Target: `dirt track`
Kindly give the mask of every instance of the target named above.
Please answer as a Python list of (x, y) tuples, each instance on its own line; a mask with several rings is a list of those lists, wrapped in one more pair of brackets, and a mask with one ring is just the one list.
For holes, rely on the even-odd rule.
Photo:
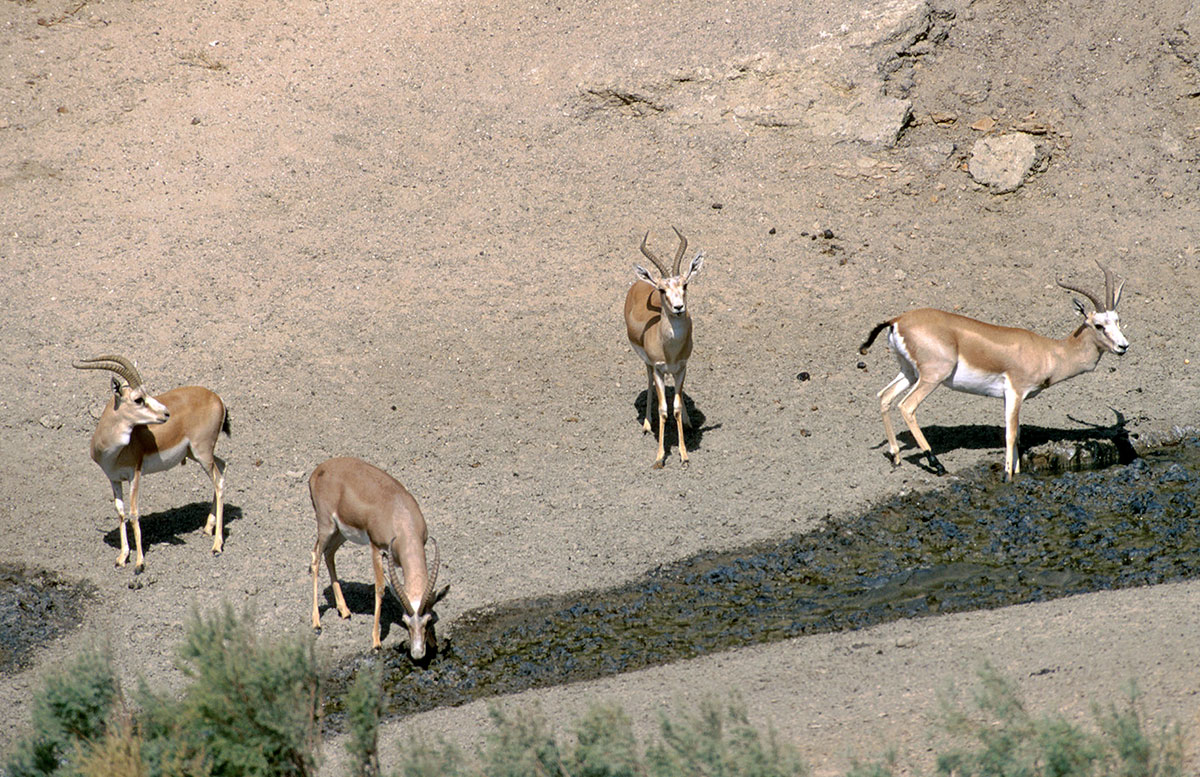
[[(894, 473), (885, 463), (875, 393), (895, 372), (884, 348), (860, 358), (855, 348), (872, 325), (910, 306), (930, 305), (1061, 336), (1077, 321), (1056, 275), (1095, 286), (1099, 257), (1129, 279), (1120, 309), (1131, 352), (1026, 404), (1021, 418), (1047, 435), (1125, 420), (1130, 432), (1198, 421), (1192, 312), (1198, 289), (1196, 211), (1200, 166), (1200, 11), (1180, 0), (1143, 9), (1072, 1), (1048, 16), (1037, 3), (899, 2), (725, 5), (474, 4), (66, 2), (7, 2), (0, 11), (0, 253), (8, 302), (0, 311), (0, 457), (7, 557), (96, 583), (101, 597), (81, 631), (38, 654), (30, 671), (0, 680), (6, 750), (40, 672), (95, 638), (111, 643), (124, 677), (178, 684), (170, 659), (189, 609), (252, 601), (269, 632), (307, 632), (313, 520), (304, 478), (325, 457), (356, 454), (391, 471), (416, 495), (441, 546), (451, 594), (438, 609), (444, 630), (465, 610), (509, 598), (605, 585), (699, 550), (786, 535), (931, 478), (911, 460)], [(1086, 716), (1088, 701), (1139, 675), (1154, 713), (1190, 719), (1195, 711), (1199, 588), (1179, 585), (909, 624), (738, 653), (600, 684), (650, 721), (653, 704), (683, 690), (748, 688), (753, 715), (772, 719), (826, 771), (888, 740), (919, 756), (932, 692), (990, 655), (1038, 699)], [(114, 569), (116, 525), (103, 476), (85, 452), (107, 379), (69, 369), (70, 359), (115, 350), (135, 358), (153, 389), (200, 382), (221, 393), (232, 413), (226, 553), (213, 559), (201, 531), (208, 486), (195, 466), (145, 481), (146, 574)], [(689, 442), (692, 466), (650, 470), (655, 445), (637, 426), (645, 371), (625, 343), (619, 310), (642, 234), (669, 253), (676, 224), (707, 260), (690, 293), (697, 338), (687, 383), (700, 429)], [(950, 471), (1002, 457), (999, 402), (938, 392), (921, 409), (925, 431)], [(996, 196), (975, 184), (962, 167), (988, 118), (994, 133), (1031, 128), (1049, 163), (1016, 193)], [(342, 552), (340, 570), (357, 616), (345, 623), (326, 610), (319, 648), (332, 660), (370, 645), (367, 554)], [(476, 706), (424, 715), (424, 724), (458, 736), (481, 712)], [(888, 112), (907, 99), (913, 122), (887, 147)], [(578, 704), (572, 688), (541, 694), (553, 704)]]

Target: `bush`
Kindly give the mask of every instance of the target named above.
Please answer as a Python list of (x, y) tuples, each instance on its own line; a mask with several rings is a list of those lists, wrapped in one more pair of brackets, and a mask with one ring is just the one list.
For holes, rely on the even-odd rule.
[(1035, 717), (1027, 711), (1017, 695), (1014, 685), (987, 665), (979, 671), (980, 688), (974, 693), (973, 710), (965, 710), (959, 705), (944, 703), (943, 721), (948, 733), (974, 741), (974, 746), (951, 749), (937, 757), (937, 774), (955, 777), (1180, 777), (1182, 773), (1182, 738), (1177, 726), (1153, 736), (1145, 733), (1138, 710), (1136, 689), (1131, 689), (1126, 707), (1097, 711), (1097, 730), (1086, 730), (1059, 716)]
[[(664, 716), (660, 724), (662, 741), (649, 746), (644, 758), (640, 756), (630, 720), (619, 707), (601, 704), (592, 706), (574, 728), (574, 744), (562, 747), (550, 732), (545, 718), (537, 706), (510, 713), (495, 705), (489, 711), (493, 726), (478, 757), (479, 769), (473, 773), (490, 777), (659, 777), (799, 777), (808, 773), (795, 750), (777, 740), (772, 730), (764, 740), (747, 719), (744, 708), (736, 702), (723, 706), (712, 699), (705, 699), (696, 715), (683, 715), (677, 721)], [(457, 777), (464, 774), (460, 753), (444, 742), (437, 748), (419, 740), (417, 746), (404, 749), (399, 774), (405, 777)]]
[(204, 761), (213, 777), (304, 777), (315, 773), (318, 741), (319, 700), (318, 679), (311, 638), (264, 643), (257, 638), (250, 611), (238, 617), (228, 605), (207, 618), (196, 613), (190, 620), (180, 652), (181, 669), (192, 681), (178, 702), (143, 690), (141, 701), (144, 724), (143, 733), (151, 747), (143, 749), (152, 760), (152, 774), (170, 773), (172, 763)]
[(377, 746), (378, 729), (382, 710), (382, 671), (377, 663), (362, 668), (357, 672), (354, 682), (347, 695), (345, 704), (348, 732), (346, 747), (356, 766), (356, 777), (377, 777), (379, 773)]
[(7, 773), (12, 777), (35, 777), (77, 774), (73, 764), (82, 748), (104, 737), (108, 720), (119, 698), (119, 689), (109, 652), (94, 648), (83, 653), (61, 671), (50, 674), (44, 679), (42, 688), (34, 696), (32, 707), (32, 734), (17, 744), (6, 764)]

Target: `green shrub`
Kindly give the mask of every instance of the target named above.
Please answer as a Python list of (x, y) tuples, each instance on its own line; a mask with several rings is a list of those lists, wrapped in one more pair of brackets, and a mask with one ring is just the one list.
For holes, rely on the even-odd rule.
[(154, 775), (169, 773), (174, 764), (203, 760), (214, 777), (302, 777), (316, 773), (319, 701), (318, 679), (311, 638), (262, 642), (256, 635), (251, 612), (238, 616), (229, 605), (207, 617), (195, 613), (187, 624), (185, 639), (180, 649), (180, 669), (192, 680), (179, 702), (144, 691), (141, 701), (147, 749)]
[(82, 748), (104, 737), (108, 720), (119, 698), (119, 688), (108, 651), (96, 649), (83, 652), (65, 669), (45, 676), (42, 688), (34, 695), (32, 707), (32, 735), (18, 742), (6, 764), (7, 773), (12, 777), (39, 777), (49, 775), (73, 775), (78, 773), (74, 765)]
[(1057, 715), (1036, 717), (1028, 712), (1020, 700), (1013, 684), (987, 665), (979, 671), (979, 688), (973, 696), (973, 711), (947, 702), (943, 708), (943, 722), (947, 731), (958, 738), (973, 741), (973, 746), (956, 747), (937, 756), (937, 773), (954, 777), (1179, 777), (1182, 773), (1182, 739), (1177, 727), (1152, 736), (1145, 732), (1138, 712), (1136, 691), (1131, 690), (1126, 707), (1110, 706), (1106, 711), (1097, 711), (1098, 729), (1087, 730)]
[(378, 728), (382, 711), (382, 670), (376, 662), (357, 671), (354, 682), (347, 695), (345, 703), (348, 733), (346, 747), (355, 765), (357, 777), (377, 777), (379, 770), (377, 747)]

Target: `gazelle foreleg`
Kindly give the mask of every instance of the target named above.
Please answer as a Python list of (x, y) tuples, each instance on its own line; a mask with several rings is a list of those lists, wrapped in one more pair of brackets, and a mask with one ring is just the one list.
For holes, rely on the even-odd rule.
[[(381, 649), (381, 615), (382, 603), (386, 589), (381, 550), (371, 543), (372, 558), (375, 580), (374, 618), (372, 631), (373, 649)], [(391, 552), (389, 548), (382, 552)]]
[(111, 484), (113, 495), (114, 505), (120, 521), (120, 527), (121, 549), (115, 567), (122, 567), (126, 565), (130, 551), (127, 534), (128, 517), (125, 506), (123, 481), (113, 480)]
[(940, 385), (941, 380), (930, 380), (921, 374), (916, 385), (899, 403), (899, 410), (901, 415), (921, 450), (925, 452), (929, 465), (938, 476), (946, 474), (945, 468), (934, 455), (929, 444), (915, 419), (915, 410), (926, 397)]
[(658, 418), (658, 446), (656, 459), (653, 468), (658, 469), (664, 467), (665, 451), (665, 426), (667, 414), (667, 407), (665, 395), (665, 376), (658, 370), (654, 368), (653, 373), (657, 400)]
[(135, 466), (130, 492), (130, 508), (129, 513), (133, 528), (136, 555), (135, 568), (135, 574), (140, 574), (144, 568), (144, 559), (140, 526), (139, 502), (140, 488), (140, 481), (142, 473), (141, 465)]
[(883, 422), (888, 441), (890, 454), (894, 467), (899, 465), (900, 451), (890, 414), (893, 403), (898, 396), (912, 385), (908, 379), (902, 371), (894, 380), (876, 394), (880, 399), (881, 410)]
[(1014, 475), (1020, 471), (1019, 450), (1019, 438), (1020, 434), (1019, 419), (1019, 412), (1022, 399), (1020, 395), (1010, 387), (1006, 387), (1004, 396), (1005, 402), (1005, 481), (1011, 481)]

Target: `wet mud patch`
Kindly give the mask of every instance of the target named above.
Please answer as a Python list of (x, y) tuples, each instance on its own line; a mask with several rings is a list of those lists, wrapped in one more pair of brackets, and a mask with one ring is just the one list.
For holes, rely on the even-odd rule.
[(360, 658), (336, 668), (328, 683), (327, 723), (340, 727), (340, 702), (357, 666), (363, 661), (383, 660), (387, 713), (402, 715), (488, 696), (606, 676), (716, 652), (808, 634), (859, 628), (894, 620), (1046, 600), (1086, 592), (1200, 577), (1200, 532), (1193, 517), (1200, 498), (1200, 438), (1193, 436), (1123, 465), (1097, 471), (1071, 472), (1051, 477), (1025, 476), (1004, 484), (990, 468), (980, 468), (936, 490), (897, 496), (853, 517), (832, 521), (823, 529), (772, 544), (698, 555), (616, 588), (515, 602), (466, 614), (427, 666), (413, 666), (399, 641), (388, 646), (381, 656)]
[(81, 623), (86, 605), (95, 598), (96, 590), (90, 583), (66, 581), (52, 572), (8, 564), (0, 563), (0, 674), (7, 674), (26, 668), (35, 649), (67, 633)]

